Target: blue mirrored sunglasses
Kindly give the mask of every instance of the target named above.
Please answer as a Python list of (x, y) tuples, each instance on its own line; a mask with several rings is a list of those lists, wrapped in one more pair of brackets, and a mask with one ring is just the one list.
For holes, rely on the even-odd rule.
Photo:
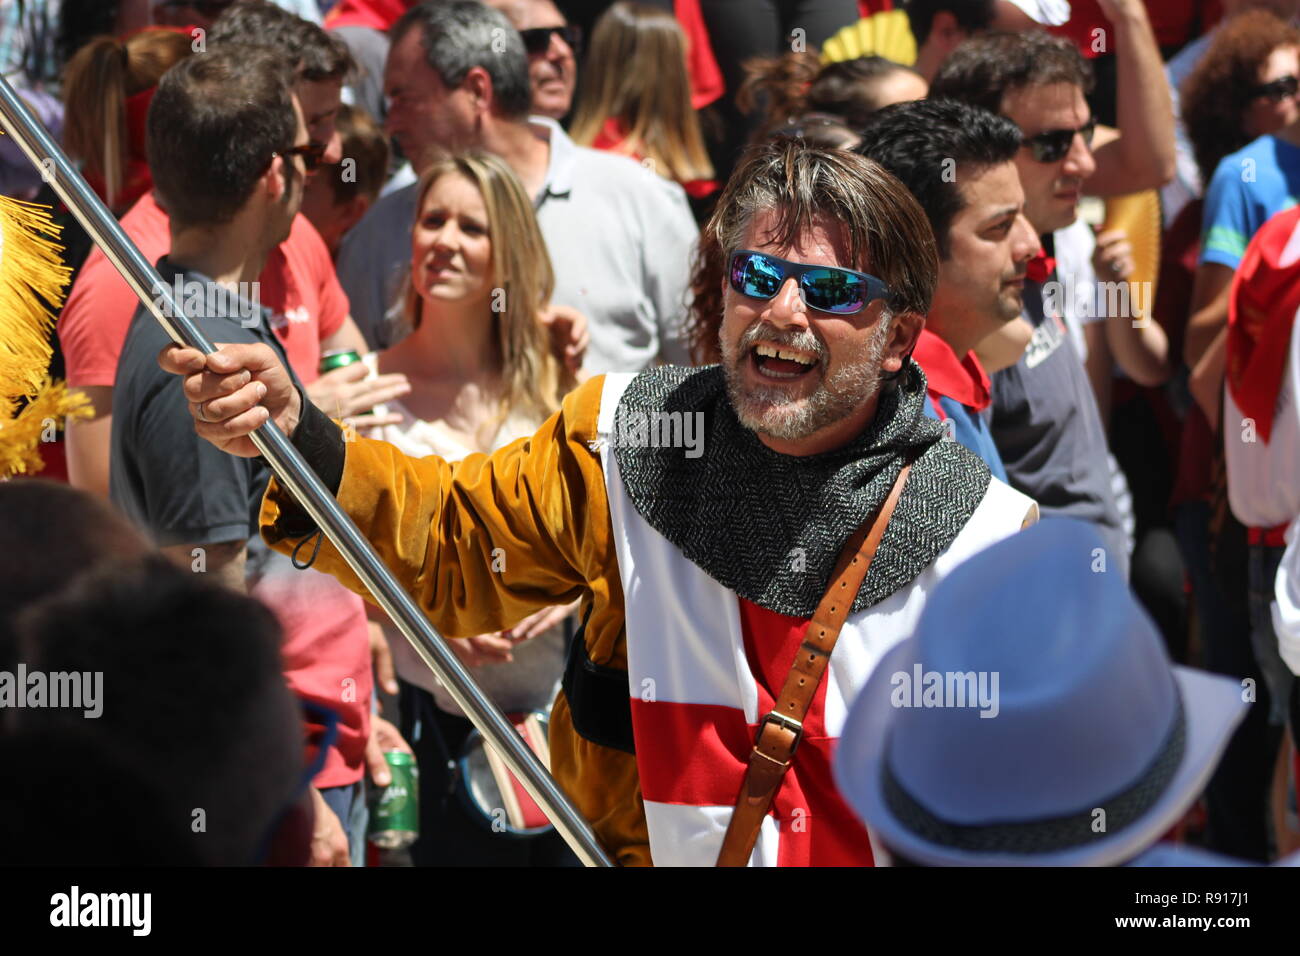
[(750, 250), (740, 250), (731, 258), (730, 279), (732, 288), (744, 295), (762, 299), (773, 299), (788, 278), (796, 277), (804, 303), (811, 308), (838, 315), (849, 315), (861, 312), (872, 300), (889, 296), (889, 288), (883, 280), (871, 275), (841, 268), (794, 263), (771, 255)]

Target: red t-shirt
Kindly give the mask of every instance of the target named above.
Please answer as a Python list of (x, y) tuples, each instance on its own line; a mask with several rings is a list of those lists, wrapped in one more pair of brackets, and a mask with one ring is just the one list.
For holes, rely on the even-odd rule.
[[(351, 309), (335, 274), (327, 246), (307, 219), (300, 214), (294, 218), (289, 237), (272, 252), (260, 277), (260, 303), (273, 311), (273, 329), (285, 348), (291, 367), (305, 385), (317, 379), (322, 340), (338, 331)], [(140, 303), (137, 297), (99, 248), (94, 249), (77, 277), (57, 324), (69, 386), (113, 386), (118, 360), (131, 319)], [(168, 217), (149, 192), (144, 195), (121, 220), (122, 227), (151, 264), (168, 252), (170, 245)]]
[(281, 649), (286, 682), (298, 697), (334, 711), (339, 717), (338, 736), (313, 784), (320, 788), (350, 785), (362, 779), (365, 749), (370, 732), (370, 707), (373, 685), (370, 663), (369, 635), (364, 602), (331, 577), (312, 570), (298, 571), (285, 555), (262, 553), (255, 563), (250, 556), (250, 566), (256, 569), (248, 581), (250, 594), (273, 611), (283, 630)]

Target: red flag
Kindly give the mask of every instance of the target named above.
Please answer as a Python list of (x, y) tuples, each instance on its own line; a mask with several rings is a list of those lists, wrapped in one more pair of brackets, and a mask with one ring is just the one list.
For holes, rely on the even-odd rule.
[(1274, 411), (1285, 371), (1292, 329), (1300, 302), (1300, 206), (1273, 216), (1253, 237), (1234, 277), (1229, 303), (1227, 351), (1227, 384), (1243, 416), (1255, 420), (1257, 433), (1266, 444), (1270, 437)]

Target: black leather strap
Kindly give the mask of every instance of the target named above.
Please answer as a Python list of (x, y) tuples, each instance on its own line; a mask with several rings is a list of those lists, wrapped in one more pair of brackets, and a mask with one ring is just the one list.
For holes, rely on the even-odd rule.
[(561, 686), (569, 705), (575, 730), (581, 737), (595, 744), (629, 753), (635, 753), (629, 691), (629, 680), (627, 671), (595, 664), (588, 656), (585, 641), (585, 631), (591, 611), (590, 606), (571, 644)]

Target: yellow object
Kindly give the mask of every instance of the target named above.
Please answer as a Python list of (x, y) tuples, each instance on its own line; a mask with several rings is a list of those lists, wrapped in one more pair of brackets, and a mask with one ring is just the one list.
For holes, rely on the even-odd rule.
[(917, 55), (917, 45), (906, 13), (901, 10), (889, 10), (864, 18), (840, 30), (822, 45), (822, 63), (838, 62), (873, 55), (880, 56), (906, 66), (914, 66)]
[(1131, 245), (1134, 269), (1129, 279), (1130, 286), (1138, 286), (1142, 294), (1132, 294), (1130, 300), (1133, 304), (1135, 321), (1142, 321), (1150, 317), (1150, 308), (1155, 299), (1157, 281), (1160, 265), (1161, 232), (1162, 222), (1158, 190), (1147, 191), (1108, 198), (1105, 202), (1105, 219), (1100, 231), (1124, 230)]
[(47, 441), (68, 416), (83, 417), (91, 414), (84, 395), (68, 393), (62, 383), (51, 382), (46, 373), (52, 352), (51, 336), (57, 310), (71, 271), (63, 264), (57, 239), (59, 227), (51, 221), (48, 208), (0, 196), (0, 478), (41, 470), (40, 442)]

